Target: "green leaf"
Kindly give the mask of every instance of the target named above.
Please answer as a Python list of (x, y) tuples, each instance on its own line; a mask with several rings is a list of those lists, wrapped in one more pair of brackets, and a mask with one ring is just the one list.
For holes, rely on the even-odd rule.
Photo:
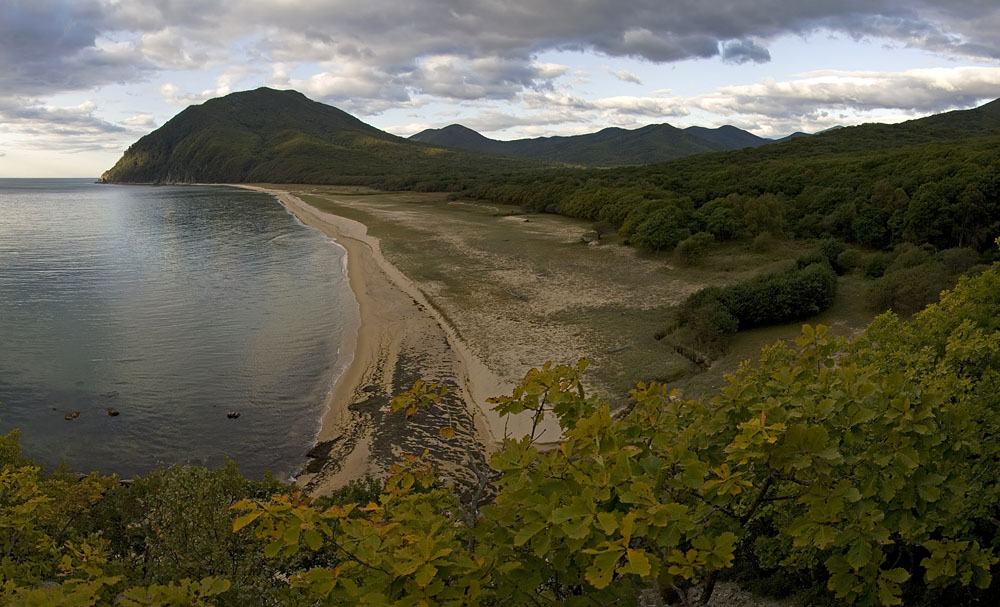
[(536, 520), (524, 524), (516, 533), (514, 539), (514, 546), (518, 547), (522, 546), (536, 534), (547, 526), (546, 521)]
[(816, 530), (813, 540), (814, 545), (821, 550), (833, 544), (839, 532), (837, 529), (827, 525), (819, 525)]
[(263, 511), (257, 510), (238, 517), (233, 522), (233, 530), (234, 534), (253, 522), (263, 514)]
[(597, 514), (598, 528), (607, 535), (611, 534), (617, 529), (618, 525), (617, 518), (611, 513), (601, 512)]
[(314, 551), (319, 549), (322, 545), (322, 539), (320, 534), (315, 529), (308, 529), (303, 532), (304, 538), (310, 549)]
[(201, 594), (204, 596), (215, 596), (228, 591), (231, 585), (230, 581), (226, 579), (212, 578), (206, 578), (202, 580), (202, 589)]
[(869, 563), (871, 559), (871, 546), (866, 542), (860, 541), (853, 544), (848, 552), (845, 556), (845, 559), (850, 566), (855, 569), (860, 569)]
[(274, 558), (282, 549), (285, 545), (284, 541), (280, 539), (271, 542), (264, 548), (264, 553), (267, 558)]
[(421, 588), (425, 587), (431, 583), (437, 573), (438, 569), (429, 563), (426, 563), (415, 572), (414, 579)]
[(893, 568), (895, 569), (885, 570), (881, 572), (881, 577), (897, 584), (901, 584), (905, 582), (909, 579), (910, 575), (905, 569), (899, 568)]
[(283, 535), (285, 543), (289, 545), (294, 545), (298, 544), (300, 534), (301, 530), (301, 527), (297, 525), (289, 525), (285, 530)]
[(582, 517), (588, 517), (592, 515), (592, 511), (590, 505), (586, 503), (581, 499), (574, 499), (570, 505), (555, 509), (552, 513), (551, 519), (554, 524), (559, 525), (569, 520)]
[(941, 492), (939, 486), (919, 485), (917, 489), (919, 495), (924, 501), (933, 503), (939, 500)]
[(623, 553), (619, 550), (612, 550), (610, 551), (601, 553), (595, 556), (591, 565), (587, 568), (585, 576), (586, 580), (593, 586), (598, 589), (602, 589), (608, 586), (612, 579), (617, 564)]
[(645, 551), (641, 549), (628, 549), (626, 555), (628, 562), (625, 566), (621, 567), (618, 571), (622, 573), (630, 573), (645, 577), (650, 575), (651, 567), (650, 561)]

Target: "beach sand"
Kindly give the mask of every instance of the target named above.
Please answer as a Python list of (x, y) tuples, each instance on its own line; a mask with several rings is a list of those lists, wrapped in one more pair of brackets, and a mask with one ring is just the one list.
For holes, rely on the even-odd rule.
[[(405, 454), (421, 454), (424, 450), (444, 474), (459, 482), (472, 482), (469, 459), (482, 460), (508, 436), (521, 437), (531, 428), (528, 416), (500, 419), (485, 400), (510, 391), (513, 385), (502, 380), (473, 355), (416, 284), (387, 262), (376, 238), (371, 237), (362, 223), (317, 210), (287, 191), (250, 186), (240, 186), (272, 194), (304, 224), (319, 229), (346, 249), (348, 281), (359, 305), (360, 325), (341, 350), (354, 353), (350, 364), (335, 383), (329, 395), (315, 446), (309, 451), (310, 463), (296, 481), (312, 495), (321, 495), (367, 475), (380, 477)], [(389, 411), (390, 398), (409, 388), (417, 378), (448, 384), (450, 391), (440, 406), (407, 419), (403, 414)], [(455, 428), (455, 436), (446, 440), (438, 434), (443, 427)], [(548, 428), (545, 436), (558, 436), (556, 428)]]

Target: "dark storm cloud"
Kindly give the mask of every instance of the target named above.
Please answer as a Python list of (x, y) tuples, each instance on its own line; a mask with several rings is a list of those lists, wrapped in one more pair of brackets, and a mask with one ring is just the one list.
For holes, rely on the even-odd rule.
[(0, 95), (42, 95), (89, 88), (111, 82), (131, 82), (161, 69), (203, 69), (207, 66), (252, 61), (319, 64), (339, 86), (348, 87), (363, 66), (386, 86), (367, 86), (371, 98), (399, 102), (414, 93), (457, 99), (508, 98), (526, 90), (546, 90), (556, 71), (540, 72), (534, 60), (538, 53), (555, 49), (570, 49), (663, 62), (712, 57), (735, 63), (769, 61), (768, 41), (780, 36), (827, 30), (852, 36), (888, 38), (903, 44), (957, 55), (1000, 58), (1000, 3), (983, 0), (755, 0), (588, 0), (509, 0), (502, 2), (475, 0), (305, 0), (276, 3), (271, 0), (5, 0), (0, 9)]
[(723, 60), (729, 63), (742, 64), (751, 62), (758, 63), (765, 63), (771, 60), (771, 56), (768, 50), (762, 46), (751, 40), (742, 40), (723, 43), (721, 47), (721, 55)]
[(0, 5), (0, 95), (41, 95), (88, 88), (105, 83), (131, 81), (153, 66), (119, 48), (98, 48), (98, 36), (108, 25), (105, 6), (96, 0), (7, 0)]

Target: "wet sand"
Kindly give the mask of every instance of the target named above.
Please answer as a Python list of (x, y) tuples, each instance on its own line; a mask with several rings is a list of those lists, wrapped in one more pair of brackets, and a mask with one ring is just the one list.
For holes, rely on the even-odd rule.
[[(359, 305), (360, 323), (356, 334), (343, 345), (342, 352), (353, 352), (353, 358), (330, 392), (315, 446), (310, 451), (310, 463), (296, 481), (311, 494), (321, 495), (366, 475), (381, 476), (405, 454), (420, 454), (426, 449), (430, 458), (458, 483), (473, 481), (468, 465), (470, 459), (480, 461), (507, 436), (521, 436), (531, 427), (526, 415), (518, 419), (502, 419), (490, 410), (486, 398), (509, 392), (511, 388), (472, 354), (418, 286), (385, 260), (377, 239), (367, 235), (367, 228), (359, 222), (317, 210), (287, 191), (244, 186), (273, 195), (303, 223), (319, 229), (347, 250), (347, 278)], [(391, 397), (409, 388), (417, 378), (447, 383), (450, 391), (440, 406), (407, 419), (402, 413), (392, 413), (389, 408)], [(446, 440), (438, 434), (443, 427), (455, 428), (455, 436)]]

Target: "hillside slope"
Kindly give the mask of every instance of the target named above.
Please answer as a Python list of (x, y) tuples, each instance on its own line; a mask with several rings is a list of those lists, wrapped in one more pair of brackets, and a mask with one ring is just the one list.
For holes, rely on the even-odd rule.
[(458, 123), (439, 129), (428, 129), (411, 136), (411, 140), (444, 147), (522, 158), (536, 159), (552, 163), (599, 166), (643, 165), (703, 153), (753, 147), (773, 142), (729, 125), (714, 129), (701, 127), (677, 128), (667, 124), (655, 124), (632, 130), (612, 127), (584, 135), (543, 137), (505, 141), (491, 139)]
[(768, 235), (796, 238), (834, 237), (880, 249), (907, 242), (944, 248), (967, 246), (990, 248), (1000, 229), (1000, 100), (974, 109), (955, 111), (897, 124), (870, 124), (842, 128), (754, 148), (692, 156), (652, 165), (596, 170), (548, 170), (534, 174), (481, 179), (468, 189), (472, 197), (611, 223), (634, 243), (653, 248), (671, 248), (689, 235), (704, 231), (721, 240)]
[(441, 149), (395, 136), (377, 129), (334, 107), (310, 100), (298, 92), (260, 88), (255, 90), (235, 93), (185, 109), (158, 129), (136, 141), (101, 179), (113, 183), (249, 182), (352, 183), (405, 187), (421, 182), (472, 176), (503, 169), (528, 168), (524, 161), (500, 159), (462, 151)]

